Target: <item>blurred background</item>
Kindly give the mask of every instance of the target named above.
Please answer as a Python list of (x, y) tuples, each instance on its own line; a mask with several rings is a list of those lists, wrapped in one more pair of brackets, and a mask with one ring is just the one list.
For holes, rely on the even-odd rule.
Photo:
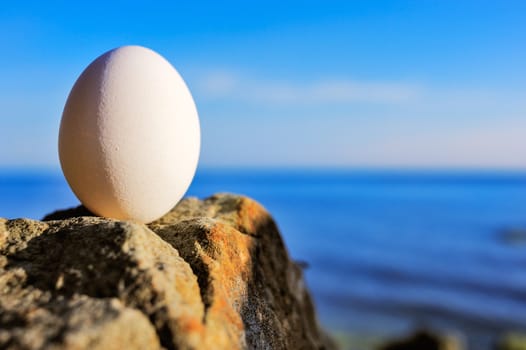
[(61, 112), (70, 89), (82, 70), (99, 55), (117, 46), (136, 44), (152, 48), (168, 59), (181, 73), (195, 98), (202, 126), (202, 148), (200, 166), (188, 195), (205, 197), (219, 191), (242, 193), (260, 201), (275, 217), (293, 258), (307, 264), (305, 272), (323, 326), (335, 335), (345, 349), (369, 349), (385, 339), (402, 336), (421, 328), (456, 337), (471, 349), (488, 349), (508, 334), (526, 331), (526, 1), (277, 1), (258, 2), (102, 2), (25, 1), (2, 3), (0, 12), (0, 217), (27, 217), (37, 219), (56, 209), (79, 205), (62, 176), (56, 149)]

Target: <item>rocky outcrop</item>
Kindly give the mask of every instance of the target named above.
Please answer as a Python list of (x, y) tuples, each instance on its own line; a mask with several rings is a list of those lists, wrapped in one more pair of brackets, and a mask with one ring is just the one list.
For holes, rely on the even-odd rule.
[(496, 350), (526, 350), (526, 333), (522, 332), (508, 332), (501, 337), (498, 341), (496, 345)]
[(11, 220), (0, 219), (0, 348), (17, 349), (316, 349), (333, 348), (331, 342), (319, 328), (312, 303), (299, 267), (291, 261), (275, 224), (269, 214), (256, 202), (245, 197), (229, 195), (216, 195), (203, 201), (193, 198), (185, 199), (161, 219), (148, 225), (89, 216), (89, 212), (84, 208), (55, 212), (41, 221), (23, 219)]
[(378, 350), (461, 350), (465, 348), (460, 339), (452, 335), (445, 335), (423, 329), (421, 329), (406, 337), (401, 339), (393, 340), (379, 347)]

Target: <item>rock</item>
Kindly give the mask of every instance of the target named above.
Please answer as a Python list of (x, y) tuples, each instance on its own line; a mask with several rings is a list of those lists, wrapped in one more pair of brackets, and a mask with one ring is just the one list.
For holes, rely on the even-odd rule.
[(449, 335), (442, 335), (426, 330), (419, 330), (408, 337), (401, 339), (391, 341), (379, 347), (379, 350), (452, 350), (456, 350), (465, 349), (459, 338)]
[(91, 216), (75, 217), (91, 214), (83, 207), (53, 213), (41, 221), (23, 219), (9, 220), (0, 219), (0, 348), (15, 349), (314, 349), (329, 349), (335, 347), (318, 325), (314, 308), (299, 267), (291, 261), (275, 224), (270, 215), (256, 202), (245, 197), (222, 194), (201, 201), (194, 198), (185, 199), (164, 217), (148, 225)]
[(526, 350), (526, 334), (518, 332), (511, 332), (504, 335), (498, 342), (496, 349), (501, 350)]
[(526, 245), (526, 229), (520, 228), (509, 228), (498, 231), (498, 237), (501, 242), (507, 245), (514, 246), (522, 246)]

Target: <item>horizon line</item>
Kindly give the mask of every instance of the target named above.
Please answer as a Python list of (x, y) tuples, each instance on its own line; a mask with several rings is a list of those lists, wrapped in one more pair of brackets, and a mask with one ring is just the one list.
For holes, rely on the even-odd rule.
[[(204, 165), (197, 168), (196, 173), (217, 171), (224, 172), (229, 172), (260, 171), (264, 173), (273, 172), (349, 172), (379, 173), (381, 172), (402, 173), (503, 173), (526, 174), (526, 167), (515, 167), (463, 166), (416, 166), (402, 165), (398, 166), (388, 165), (378, 165), (360, 166), (356, 165), (342, 166), (291, 165), (217, 165), (213, 166), (209, 165)], [(17, 173), (21, 174), (36, 173), (62, 173), (60, 166), (4, 166), (0, 165), (0, 175)]]

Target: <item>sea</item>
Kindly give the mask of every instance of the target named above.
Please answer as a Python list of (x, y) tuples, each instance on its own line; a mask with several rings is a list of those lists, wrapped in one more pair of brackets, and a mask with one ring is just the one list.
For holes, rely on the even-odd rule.
[[(473, 349), (488, 349), (503, 335), (511, 331), (526, 331), (526, 173), (487, 171), (439, 171), (346, 169), (328, 170), (306, 169), (199, 169), (187, 195), (205, 198), (217, 192), (229, 192), (250, 196), (266, 207), (276, 220), (292, 258), (301, 263), (317, 309), (320, 323), (349, 348), (367, 348), (376, 341), (406, 334), (421, 328), (454, 335)], [(60, 171), (1, 170), (0, 175), (0, 216), (10, 218), (24, 217), (38, 219), (55, 210), (78, 205), (78, 201), (71, 192)], [(352, 345), (352, 339), (371, 339), (371, 344)]]

